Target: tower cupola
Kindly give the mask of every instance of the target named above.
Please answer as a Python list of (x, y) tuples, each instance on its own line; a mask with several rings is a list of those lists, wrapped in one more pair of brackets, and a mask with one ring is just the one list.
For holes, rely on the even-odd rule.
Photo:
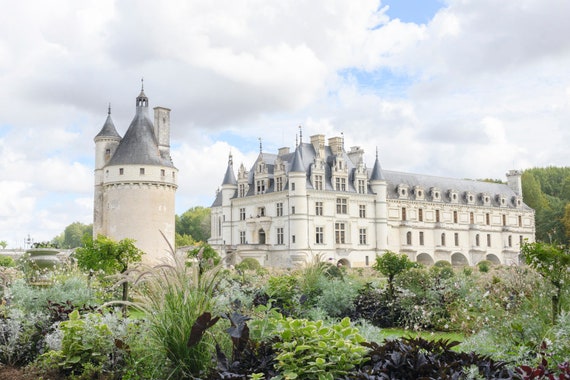
[(137, 96), (136, 101), (136, 107), (137, 113), (141, 112), (148, 113), (148, 99), (144, 92), (144, 82), (142, 78), (141, 81), (141, 91), (139, 95)]

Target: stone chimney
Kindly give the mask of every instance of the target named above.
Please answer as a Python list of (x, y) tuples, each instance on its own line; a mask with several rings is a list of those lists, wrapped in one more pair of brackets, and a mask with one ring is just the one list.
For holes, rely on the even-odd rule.
[(167, 156), (170, 154), (170, 109), (163, 107), (154, 107), (154, 131), (157, 141), (160, 152), (164, 155), (166, 152)]

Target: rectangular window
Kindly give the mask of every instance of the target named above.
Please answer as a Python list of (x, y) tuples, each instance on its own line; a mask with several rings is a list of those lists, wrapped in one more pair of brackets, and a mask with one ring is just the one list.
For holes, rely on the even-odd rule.
[(446, 244), (446, 238), (445, 233), (442, 233), (441, 236), (441, 246), (445, 246)]
[(410, 231), (406, 233), (406, 244), (408, 245), (412, 245), (412, 234)]
[(119, 174), (122, 175), (124, 174), (124, 168), (119, 168)]
[(423, 222), (423, 209), (419, 208), (421, 209), (418, 209), (418, 221)]
[(283, 181), (282, 177), (278, 177), (275, 179), (276, 191), (282, 191), (283, 189)]
[(314, 178), (314, 186), (316, 190), (323, 190), (323, 176), (321, 175), (315, 175)]
[(283, 245), (284, 243), (284, 228), (280, 227), (281, 228), (277, 228), (277, 244), (279, 245)]
[(369, 256), (367, 256), (369, 255), (365, 256), (365, 265), (368, 266), (369, 266)]
[(458, 233), (454, 233), (454, 240), (455, 246), (459, 246), (459, 235)]
[(240, 231), (240, 244), (246, 244), (246, 234), (245, 236), (246, 232), (244, 231)]
[(508, 246), (511, 247), (512, 247), (512, 237), (510, 234), (508, 237)]
[(324, 244), (324, 227), (316, 227), (315, 230), (315, 243), (318, 244)]
[(470, 224), (474, 225), (472, 224), (474, 224), (474, 213), (472, 212), (470, 212)]
[(291, 214), (295, 214), (295, 206), (292, 206), (291, 209)]
[(323, 202), (319, 201), (315, 202), (315, 214), (318, 216), (322, 216), (323, 214)]
[(488, 213), (486, 213), (486, 225), (490, 225), (490, 214)]
[(358, 193), (363, 194), (365, 193), (365, 180), (363, 179), (359, 179), (358, 182)]
[(362, 218), (366, 218), (366, 205), (359, 205), (359, 217)]
[(367, 244), (367, 232), (366, 228), (360, 228), (359, 231), (359, 242), (362, 246), (363, 245)]
[(402, 221), (406, 221), (407, 219), (407, 211), (405, 207), (404, 206), (401, 210), (401, 215)]
[(436, 223), (439, 223), (440, 221), (440, 210), (435, 210), (435, 213)]
[(337, 214), (347, 214), (347, 199), (345, 198), (337, 198), (336, 202)]
[(487, 234), (487, 246), (490, 247), (491, 247), (491, 234)]
[(476, 234), (475, 239), (475, 244), (477, 247), (480, 246), (480, 238), (479, 234)]
[(245, 197), (245, 184), (240, 184), (239, 187), (239, 192), (238, 196), (241, 197)]
[(291, 238), (292, 243), (295, 243), (296, 239), (295, 235), (292, 235)]
[(245, 220), (246, 218), (246, 213), (245, 208), (240, 208), (239, 211), (239, 217), (240, 219), (238, 220)]
[(458, 213), (457, 211), (453, 211), (453, 221), (454, 223), (458, 223)]
[(161, 169), (161, 176), (164, 177), (165, 175), (165, 169)]
[(335, 189), (338, 191), (346, 191), (346, 178), (342, 178), (338, 177), (335, 180)]
[(291, 183), (291, 190), (294, 191), (295, 189), (295, 183)]
[(423, 246), (424, 244), (424, 233), (425, 232), (421, 231), (419, 233), (419, 244)]
[(258, 207), (258, 215), (256, 216), (260, 217), (264, 217), (265, 215), (265, 207)]
[(519, 246), (523, 247), (522, 246), (524, 242), (523, 239), (523, 235), (519, 235)]
[(522, 227), (522, 217), (520, 214), (518, 217), (518, 226), (521, 227)]
[(256, 182), (256, 186), (257, 194), (261, 194), (265, 193), (265, 180), (257, 180)]
[(502, 216), (502, 222), (503, 226), (506, 226), (507, 224), (506, 220), (506, 216), (504, 213)]
[(283, 216), (283, 202), (282, 204), (281, 202), (276, 204), (276, 216)]
[(346, 242), (346, 227), (345, 223), (344, 223), (339, 222), (335, 223), (335, 240), (336, 244), (345, 244)]
[(140, 175), (144, 175), (145, 173), (145, 168), (140, 168)]

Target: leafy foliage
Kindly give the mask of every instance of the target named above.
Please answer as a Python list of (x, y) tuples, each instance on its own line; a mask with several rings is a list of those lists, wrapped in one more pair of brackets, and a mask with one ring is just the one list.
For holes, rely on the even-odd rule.
[(210, 226), (211, 210), (208, 208), (198, 206), (189, 209), (180, 216), (176, 215), (175, 220), (175, 232), (181, 236), (190, 236), (195, 242), (206, 242), (209, 238), (211, 233)]
[(521, 251), (527, 264), (533, 268), (550, 282), (555, 288), (555, 292), (552, 296), (552, 320), (554, 324), (558, 316), (561, 312), (561, 300), (563, 289), (568, 286), (570, 279), (570, 253), (566, 247), (538, 242), (525, 244), (521, 247)]
[(85, 235), (92, 236), (93, 234), (93, 224), (86, 225), (82, 223), (78, 222), (74, 222), (66, 227), (64, 231), (59, 235), (53, 239), (52, 238), (52, 243), (61, 248), (76, 248), (81, 246)]
[(364, 338), (358, 334), (358, 329), (351, 326), (349, 318), (345, 318), (337, 324), (330, 326), (325, 326), (323, 321), (310, 321), (302, 319), (287, 318), (283, 320), (280, 329), (281, 341), (275, 343), (274, 347), (277, 351), (276, 366), (282, 373), (274, 379), (334, 379), (346, 374), (357, 365), (363, 362), (366, 349), (360, 343), (364, 342)]
[(400, 255), (390, 251), (386, 251), (383, 255), (376, 257), (376, 261), (373, 268), (388, 278), (388, 293), (391, 299), (394, 299), (394, 280), (395, 276), (415, 266), (415, 264), (404, 254)]
[(452, 349), (460, 343), (446, 340), (429, 341), (422, 338), (404, 338), (395, 340), (388, 340), (381, 345), (377, 343), (362, 343), (369, 349), (365, 363), (349, 373), (344, 379), (365, 379), (369, 380), (380, 379), (449, 379), (472, 378), (467, 376), (473, 366), (477, 376), (489, 379), (513, 379), (513, 372), (507, 368), (506, 363), (494, 361), (489, 357), (471, 353), (456, 352)]
[(75, 258), (79, 267), (84, 270), (102, 271), (106, 274), (113, 274), (125, 272), (130, 264), (138, 263), (141, 260), (143, 252), (135, 247), (133, 239), (124, 239), (118, 242), (106, 236), (100, 235), (95, 239), (89, 236), (85, 236), (83, 240), (83, 247), (78, 248), (75, 254)]

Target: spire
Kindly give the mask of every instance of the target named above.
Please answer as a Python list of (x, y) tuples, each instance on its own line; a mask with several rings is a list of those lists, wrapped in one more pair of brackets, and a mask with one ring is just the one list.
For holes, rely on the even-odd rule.
[(376, 156), (374, 166), (371, 173), (370, 177), (370, 181), (377, 180), (383, 181), (385, 178), (379, 161), (378, 154), (378, 148), (376, 148)]
[(302, 127), (303, 126), (299, 125), (299, 144), (302, 144)]
[(137, 113), (139, 110), (143, 110), (146, 112), (148, 108), (148, 99), (144, 92), (144, 78), (141, 78), (141, 91), (137, 98), (136, 97), (136, 101)]
[(228, 164), (226, 172), (223, 181), (222, 186), (225, 185), (237, 185), (237, 181), (233, 170), (233, 158), (231, 152), (230, 152), (228, 160)]
[(105, 122), (102, 128), (95, 138), (96, 139), (99, 137), (111, 137), (120, 140), (121, 138), (115, 127), (111, 117), (111, 106), (109, 102), (108, 109), (108, 114)]
[(301, 151), (299, 145), (295, 151), (295, 155), (292, 163), (291, 164), (290, 172), (305, 172), (305, 169), (302, 158)]

